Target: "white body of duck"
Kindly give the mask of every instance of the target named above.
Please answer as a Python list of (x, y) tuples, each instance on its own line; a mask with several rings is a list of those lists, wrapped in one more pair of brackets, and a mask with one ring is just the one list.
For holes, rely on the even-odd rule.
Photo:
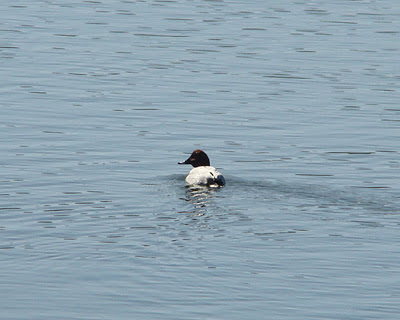
[(220, 187), (225, 185), (225, 180), (221, 173), (217, 171), (214, 167), (210, 166), (201, 166), (192, 169), (188, 175), (185, 180), (188, 185), (197, 185), (215, 187)]
[(210, 166), (210, 162), (208, 156), (204, 151), (197, 149), (191, 155), (187, 160), (183, 162), (179, 162), (178, 164), (190, 164), (194, 167), (186, 178), (185, 180), (188, 185), (195, 185), (213, 187), (223, 187), (225, 184), (225, 180), (221, 173), (217, 171), (214, 167)]

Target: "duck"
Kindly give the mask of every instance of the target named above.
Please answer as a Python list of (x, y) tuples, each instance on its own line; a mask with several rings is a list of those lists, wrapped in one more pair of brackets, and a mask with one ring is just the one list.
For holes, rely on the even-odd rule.
[(182, 162), (178, 162), (178, 164), (190, 164), (194, 167), (189, 173), (185, 180), (187, 185), (195, 185), (211, 187), (222, 187), (226, 185), (225, 179), (220, 172), (217, 171), (214, 167), (210, 166), (210, 162), (209, 158), (203, 150), (197, 149), (192, 152), (192, 153), (188, 159)]

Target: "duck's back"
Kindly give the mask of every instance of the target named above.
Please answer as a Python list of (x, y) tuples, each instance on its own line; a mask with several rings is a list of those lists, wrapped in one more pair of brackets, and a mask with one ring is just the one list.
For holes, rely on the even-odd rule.
[(225, 180), (223, 176), (213, 167), (209, 166), (198, 166), (200, 167), (193, 168), (188, 175), (185, 180), (187, 184), (192, 185), (211, 186), (216, 187), (220, 187), (225, 185)]

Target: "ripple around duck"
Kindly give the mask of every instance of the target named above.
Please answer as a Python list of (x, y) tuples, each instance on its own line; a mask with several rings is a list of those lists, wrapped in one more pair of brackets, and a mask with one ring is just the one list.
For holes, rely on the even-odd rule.
[[(366, 187), (361, 189), (349, 187), (340, 188), (306, 182), (287, 183), (274, 181), (252, 181), (233, 176), (226, 175), (227, 184), (224, 188), (216, 190), (205, 188), (184, 188), (184, 175), (171, 175), (160, 180), (173, 182), (172, 194), (177, 194), (186, 204), (186, 209), (178, 212), (191, 217), (212, 216), (219, 216), (233, 222), (229, 207), (231, 203), (235, 204), (239, 220), (252, 220), (252, 215), (240, 213), (241, 210), (249, 211), (239, 204), (246, 199), (244, 203), (251, 202), (262, 208), (264, 204), (272, 207), (282, 205), (286, 207), (295, 205), (294, 215), (300, 214), (317, 212), (324, 217), (341, 218), (340, 212), (361, 211), (370, 216), (375, 217), (384, 214), (399, 214), (395, 199), (392, 194), (381, 193), (387, 188), (381, 187)], [(165, 192), (171, 192), (170, 186)], [(324, 174), (316, 177), (325, 178)]]

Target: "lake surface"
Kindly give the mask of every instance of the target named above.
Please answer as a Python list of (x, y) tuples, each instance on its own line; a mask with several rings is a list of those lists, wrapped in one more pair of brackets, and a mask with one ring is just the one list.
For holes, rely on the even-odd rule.
[[(1, 319), (91, 319), (397, 319), (400, 312), (400, 142), (400, 1), (194, 1), (3, 1), (0, 5), (0, 299)], [(215, 190), (185, 188), (184, 179), (190, 168), (176, 165), (197, 148), (204, 149), (227, 180), (227, 187)]]

